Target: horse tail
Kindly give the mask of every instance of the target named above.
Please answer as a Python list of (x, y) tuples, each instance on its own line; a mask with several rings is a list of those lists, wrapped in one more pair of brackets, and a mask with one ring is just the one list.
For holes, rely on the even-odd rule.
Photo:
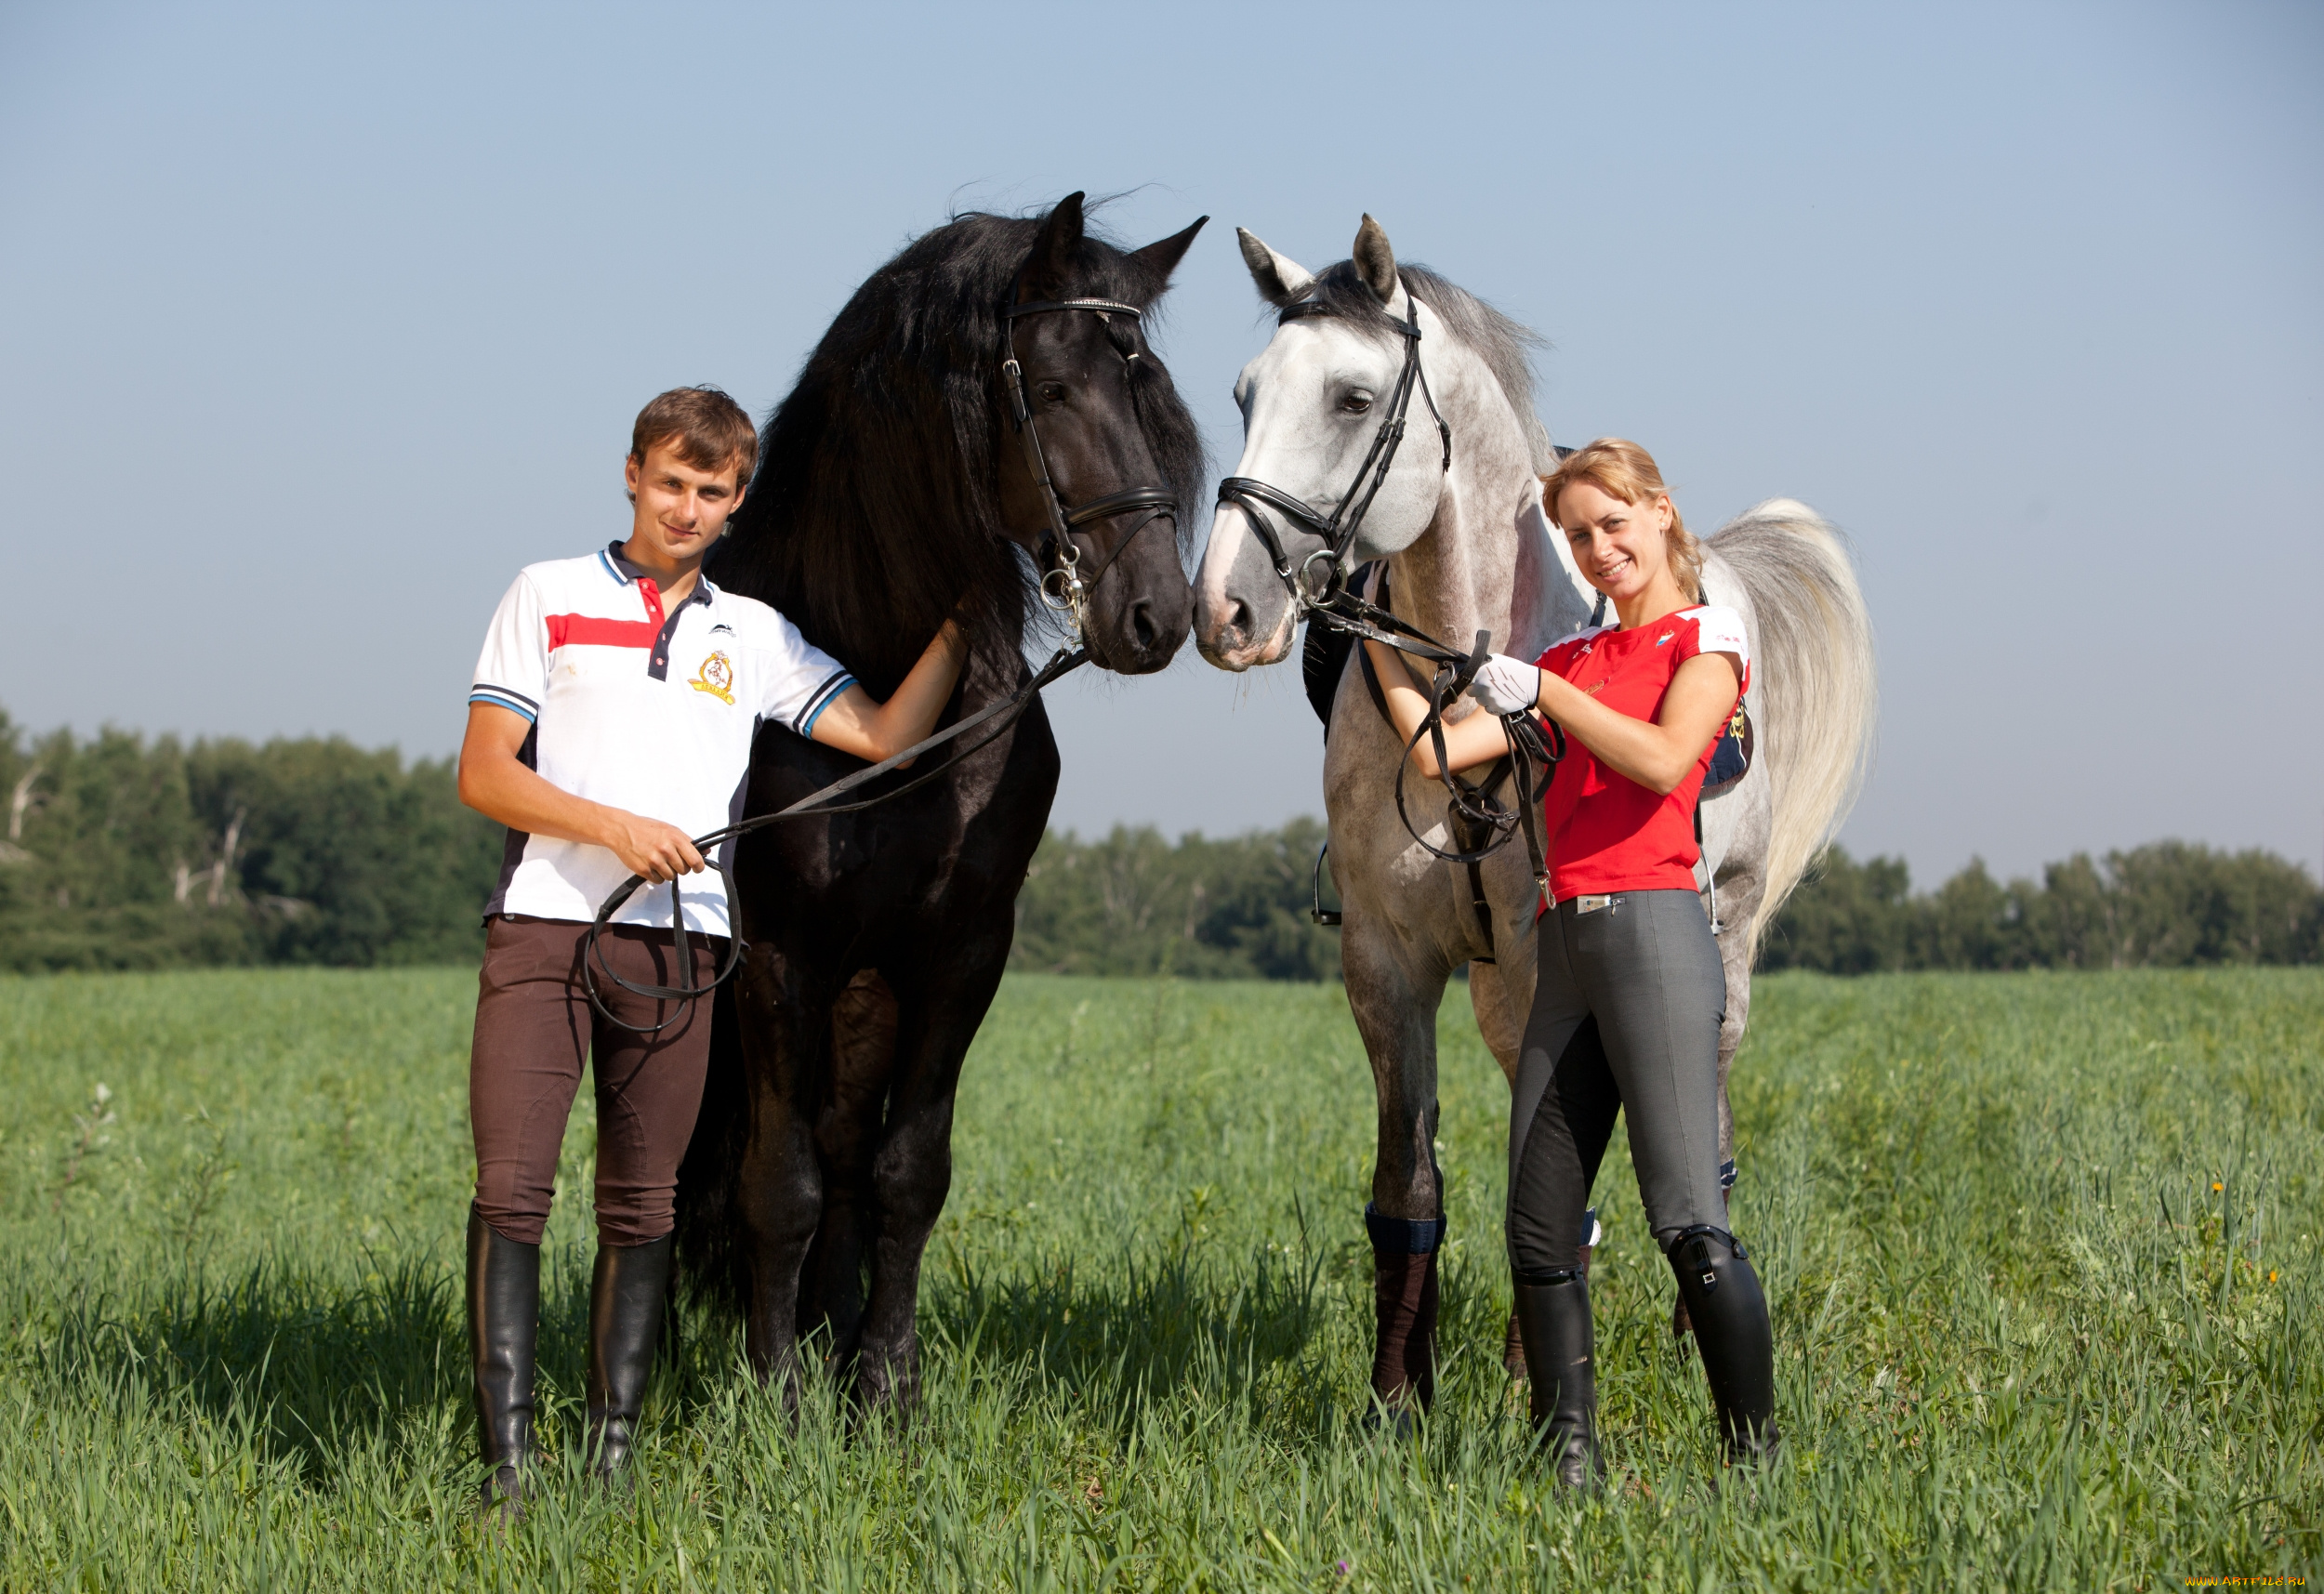
[(1749, 593), (1756, 626), (1752, 712), (1771, 783), (1772, 823), (1761, 894), (1746, 931), (1754, 953), (1784, 902), (1846, 819), (1868, 767), (1877, 715), (1877, 671), (1870, 620), (1842, 535), (1814, 510), (1791, 499), (1772, 499), (1747, 511), (1708, 539)]
[(746, 1248), (735, 1243), (740, 1226), (736, 1205), (749, 1113), (733, 982), (728, 982), (714, 992), (711, 1008), (712, 1035), (701, 1110), (678, 1177), (676, 1220), (679, 1256), (687, 1287), (695, 1298), (735, 1311), (745, 1310), (748, 1293)]

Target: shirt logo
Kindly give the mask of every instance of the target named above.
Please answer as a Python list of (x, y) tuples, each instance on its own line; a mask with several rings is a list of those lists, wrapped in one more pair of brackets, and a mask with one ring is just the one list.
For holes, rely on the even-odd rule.
[(734, 700), (733, 695), (733, 665), (724, 652), (719, 651), (708, 653), (689, 684), (695, 690), (708, 693), (732, 706)]
[(721, 623), (712, 626), (710, 632), (711, 636), (722, 633), (733, 635), (733, 627), (729, 625)]
[(1657, 639), (1655, 646), (1659, 647), (1673, 639), (1675, 633), (1666, 633)]

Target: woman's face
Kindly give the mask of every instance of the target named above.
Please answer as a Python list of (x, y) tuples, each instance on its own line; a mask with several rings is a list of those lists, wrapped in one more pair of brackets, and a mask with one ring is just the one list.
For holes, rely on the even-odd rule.
[(1556, 520), (1568, 538), (1577, 565), (1586, 581), (1618, 603), (1646, 590), (1667, 569), (1668, 556), (1666, 535), (1674, 516), (1669, 496), (1657, 494), (1632, 504), (1610, 495), (1592, 483), (1582, 481), (1564, 487), (1554, 507)]

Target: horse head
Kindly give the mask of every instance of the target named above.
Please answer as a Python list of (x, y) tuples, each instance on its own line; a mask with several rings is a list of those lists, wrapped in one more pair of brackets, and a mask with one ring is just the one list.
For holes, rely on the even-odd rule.
[[(1148, 674), (1167, 666), (1188, 632), (1192, 599), (1180, 547), (1196, 505), (1187, 501), (1202, 472), (1199, 435), (1145, 336), (1140, 315), (1166, 292), (1173, 271), (1207, 218), (1142, 248), (1125, 253), (1087, 235), (1081, 192), (1064, 198), (1043, 219), (1017, 275), (997, 399), (1007, 412), (999, 487), (1001, 520), (1007, 535), (1035, 558), (1050, 598), (1064, 602), (1068, 586), (1087, 583), (1073, 602), (1093, 660), (1118, 674)], [(1070, 560), (1079, 573), (1070, 582), (1063, 566)]]
[[(1436, 310), (1408, 291), (1384, 231), (1367, 214), (1349, 259), (1313, 274), (1239, 228), (1241, 250), (1261, 296), (1284, 313), (1268, 346), (1243, 369), (1234, 390), (1246, 425), (1246, 444), (1234, 477), (1265, 484), (1330, 520), (1357, 503), (1365, 509), (1348, 556), (1351, 564), (1398, 552), (1421, 535), (1435, 516), (1447, 478), (1428, 408), (1391, 415), (1408, 354), (1407, 326), (1418, 325), (1422, 375), (1442, 364), (1444, 323)], [(1243, 499), (1221, 497), (1195, 589), (1195, 633), (1199, 649), (1210, 663), (1233, 672), (1277, 661), (1288, 652), (1299, 612), (1274, 553), (1295, 578), (1308, 577), (1310, 561), (1328, 548), (1314, 524)], [(1388, 426), (1410, 426), (1368, 502), (1375, 477), (1365, 467)]]

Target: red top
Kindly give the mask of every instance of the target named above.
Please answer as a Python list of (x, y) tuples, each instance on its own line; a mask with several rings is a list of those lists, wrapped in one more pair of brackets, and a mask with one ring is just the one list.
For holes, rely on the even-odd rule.
[[(1693, 771), (1669, 795), (1658, 795), (1603, 763), (1577, 738), (1567, 735), (1565, 756), (1557, 766), (1544, 799), (1552, 902), (1562, 902), (1577, 895), (1647, 889), (1697, 889), (1693, 811), (1717, 738), (1707, 743)], [(1742, 664), (1742, 689), (1749, 689), (1750, 654), (1739, 614), (1723, 606), (1682, 609), (1647, 625), (1628, 630), (1608, 626), (1579, 632), (1551, 647), (1537, 663), (1623, 714), (1652, 722), (1680, 663), (1701, 652), (1732, 652)]]

